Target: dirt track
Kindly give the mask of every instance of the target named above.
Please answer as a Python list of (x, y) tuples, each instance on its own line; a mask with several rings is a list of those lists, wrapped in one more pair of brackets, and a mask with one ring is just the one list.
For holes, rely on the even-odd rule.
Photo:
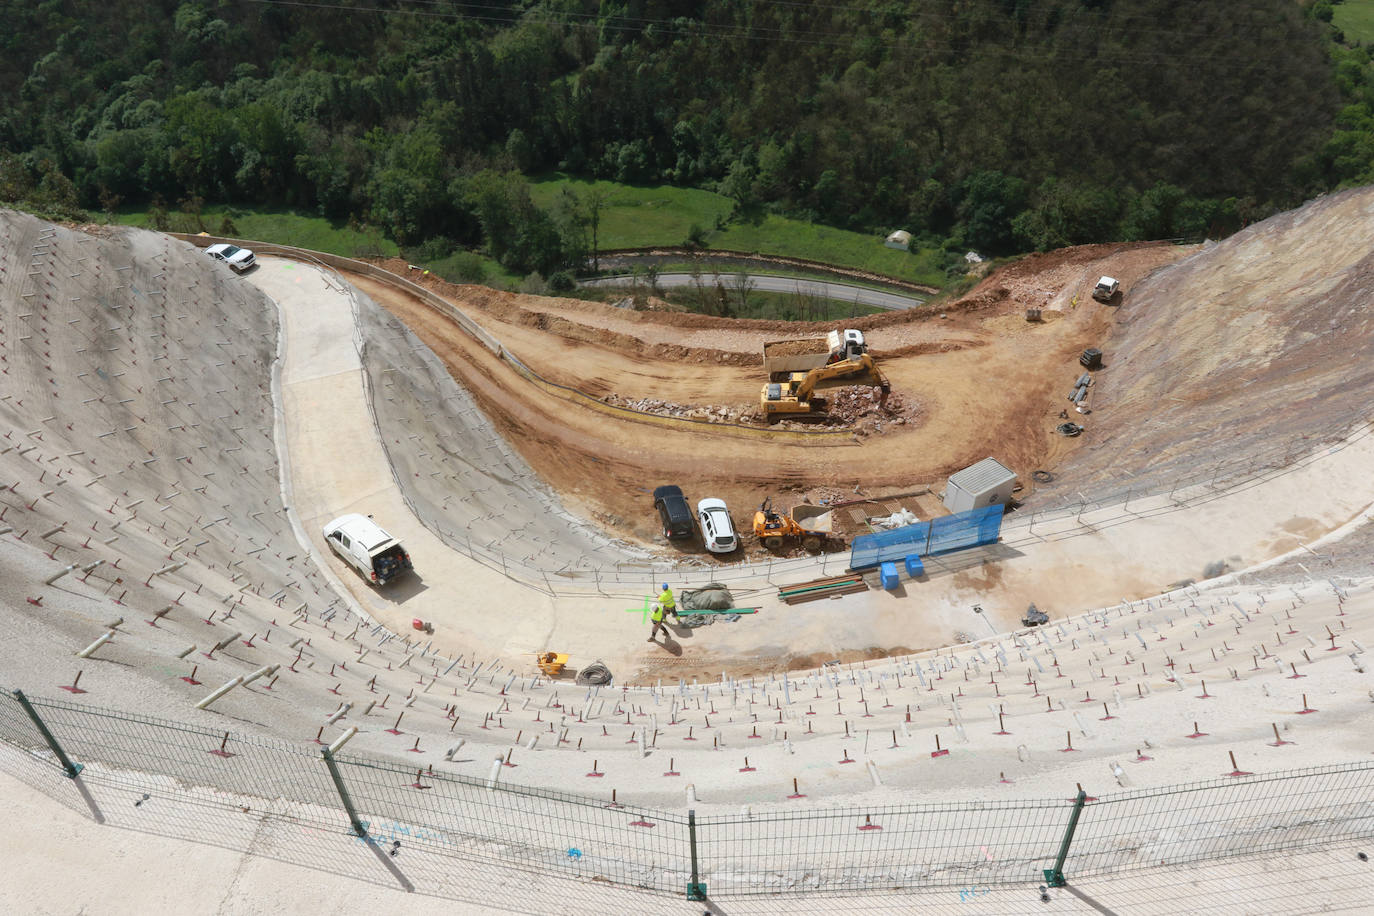
[[(419, 300), (366, 277), (351, 274), (348, 279), (406, 323), (478, 397), (487, 412), (532, 466), (562, 494), (570, 506), (622, 535), (663, 546), (647, 494), (659, 483), (679, 483), (692, 501), (708, 495), (726, 499), (740, 525), (766, 495), (786, 504), (822, 494), (894, 492), (941, 482), (946, 474), (993, 454), (1026, 478), (1033, 469), (1054, 466), (1069, 446), (1052, 432), (1078, 373), (1077, 353), (1107, 336), (1115, 311), (1091, 301), (1088, 291), (1102, 272), (1121, 278), (1127, 290), (1141, 277), (1185, 253), (1174, 246), (1090, 246), (1027, 258), (995, 274), (968, 295), (936, 312), (890, 314), (857, 319), (894, 388), (920, 418), (912, 423), (867, 425), (852, 435), (827, 435), (776, 441), (724, 427), (673, 428), (609, 414), (544, 393)], [(748, 407), (756, 402), (762, 378), (760, 350), (765, 340), (822, 333), (834, 325), (720, 319), (691, 314), (628, 311), (597, 303), (520, 295), (426, 279), (426, 285), (458, 304), (540, 375), (597, 397), (656, 398), (687, 405)], [(1043, 323), (1027, 323), (1023, 311), (1031, 305), (1044, 309)], [(383, 265), (405, 275), (403, 263)]]

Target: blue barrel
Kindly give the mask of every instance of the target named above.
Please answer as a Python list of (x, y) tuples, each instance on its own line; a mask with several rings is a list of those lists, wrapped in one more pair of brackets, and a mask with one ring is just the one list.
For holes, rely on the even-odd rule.
[(895, 563), (891, 562), (882, 562), (880, 566), (880, 579), (883, 588), (890, 591), (896, 589), (899, 584), (899, 577)]
[(906, 571), (909, 577), (915, 578), (924, 574), (924, 568), (923, 563), (919, 555), (912, 554), (906, 556), (904, 561)]

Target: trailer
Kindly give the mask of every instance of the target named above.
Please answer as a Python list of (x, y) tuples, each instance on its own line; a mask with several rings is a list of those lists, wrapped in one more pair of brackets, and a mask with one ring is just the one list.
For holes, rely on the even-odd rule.
[(793, 372), (806, 372), (825, 365), (828, 361), (830, 351), (826, 338), (816, 338), (792, 339), (764, 342), (763, 347), (763, 357), (764, 371), (770, 381), (784, 379)]
[(833, 362), (849, 359), (856, 359), (868, 350), (863, 332), (855, 329), (831, 330), (825, 337), (803, 338), (772, 341), (763, 343), (763, 361), (765, 373), (770, 381), (785, 381), (793, 373), (805, 373)]

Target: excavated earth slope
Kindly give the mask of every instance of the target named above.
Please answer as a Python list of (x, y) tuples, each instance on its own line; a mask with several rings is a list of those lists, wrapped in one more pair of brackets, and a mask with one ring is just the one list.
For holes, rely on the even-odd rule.
[[(1079, 375), (1078, 353), (1106, 337), (1116, 313), (1088, 297), (1099, 274), (1110, 273), (1129, 285), (1187, 252), (1173, 246), (1100, 245), (1030, 256), (991, 276), (967, 296), (940, 308), (856, 319), (908, 416), (866, 418), (850, 432), (773, 434), (760, 425), (744, 429), (720, 423), (667, 422), (606, 409), (597, 399), (656, 399), (687, 406), (756, 411), (762, 377), (761, 352), (764, 341), (821, 334), (834, 325), (729, 320), (698, 315), (624, 310), (600, 303), (512, 294), (409, 275), (462, 308), (526, 365), (563, 389), (541, 388), (485, 350), (451, 321), (414, 296), (371, 278), (349, 273), (348, 279), (407, 325), (476, 396), (483, 408), (534, 469), (574, 508), (619, 535), (663, 546), (648, 494), (659, 483), (679, 483), (692, 501), (709, 495), (726, 499), (740, 524), (766, 496), (788, 505), (807, 497), (899, 492), (941, 485), (947, 474), (994, 454), (1026, 480), (1074, 445), (1053, 435), (1064, 393)], [(1041, 322), (1025, 320), (1030, 306), (1041, 309)], [(404, 275), (408, 269), (400, 262), (384, 265)], [(932, 499), (921, 516), (941, 511)]]
[(1321, 443), (1339, 439), (1353, 424), (1367, 417), (1374, 389), (1374, 362), (1369, 358), (1374, 322), (1374, 188), (1360, 188), (1325, 197), (1255, 225), (1153, 274), (1128, 292), (1106, 345), (1105, 369), (1098, 373), (1082, 447), (1057, 470), (1058, 480), (1040, 493), (1045, 500), (1077, 501), (1079, 492), (1167, 489), (1178, 481), (1220, 474), (1231, 478), (1251, 467), (1280, 466)]

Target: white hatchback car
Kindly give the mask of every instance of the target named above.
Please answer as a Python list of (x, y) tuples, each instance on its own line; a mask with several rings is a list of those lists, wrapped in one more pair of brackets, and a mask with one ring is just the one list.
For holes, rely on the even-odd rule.
[(699, 501), (697, 505), (697, 514), (702, 533), (704, 543), (708, 551), (715, 553), (727, 553), (736, 549), (739, 543), (725, 501), (714, 498), (707, 498)]
[(234, 271), (242, 273), (255, 265), (255, 254), (250, 250), (225, 243), (221, 243), (210, 246), (204, 250), (208, 257), (227, 263)]

